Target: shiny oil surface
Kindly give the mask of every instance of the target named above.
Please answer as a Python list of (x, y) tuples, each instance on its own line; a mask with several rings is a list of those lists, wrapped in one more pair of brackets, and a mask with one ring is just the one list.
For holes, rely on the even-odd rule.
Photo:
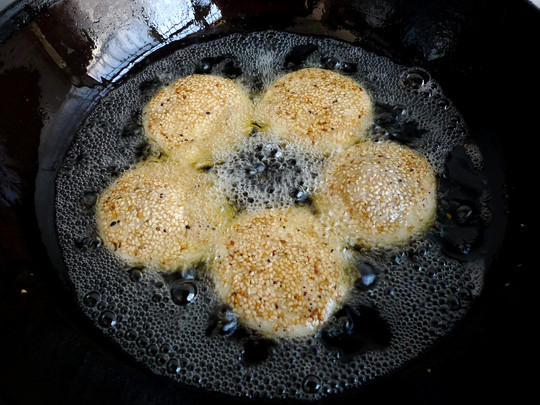
[[(475, 140), (489, 150), (504, 151), (486, 165), (500, 171), (502, 159), (507, 177), (508, 206), (509, 228), (495, 229), (505, 240), (493, 264), (482, 295), (465, 321), (453, 334), (412, 366), (361, 391), (362, 399), (391, 400), (413, 399), (420, 403), (448, 403), (499, 399), (528, 401), (534, 384), (524, 359), (539, 359), (529, 332), (530, 310), (536, 284), (527, 242), (532, 239), (531, 217), (525, 202), (529, 201), (528, 175), (535, 149), (514, 140), (513, 134), (523, 134), (524, 138), (535, 129), (531, 122), (535, 103), (507, 103), (501, 115), (500, 94), (512, 85), (514, 99), (523, 100), (535, 93), (537, 65), (530, 40), (538, 37), (538, 13), (525, 2), (435, 3), (419, 1), (405, 7), (393, 1), (346, 3), (344, 2), (299, 2), (288, 4), (286, 9), (276, 4), (259, 7), (252, 4), (213, 2), (222, 15), (212, 25), (198, 24), (203, 32), (271, 28), (321, 34), (357, 43), (409, 65), (421, 65), (431, 72), (465, 117)], [(107, 30), (89, 32), (97, 20), (65, 12), (78, 7), (76, 2), (61, 2), (48, 10), (30, 7), (12, 17), (5, 12), (1, 44), (0, 87), (13, 96), (1, 98), (2, 192), (1, 270), (3, 279), (1, 313), (7, 350), (3, 364), (7, 375), (1, 386), (6, 403), (27, 403), (34, 399), (86, 403), (138, 400), (148, 403), (198, 403), (202, 398), (147, 375), (78, 319), (80, 314), (57, 281), (58, 260), (43, 247), (56, 238), (49, 225), (36, 226), (34, 197), (36, 173), (46, 182), (38, 182), (38, 213), (50, 209), (39, 202), (47, 197), (54, 164), (67, 148), (70, 139), (47, 143), (48, 128), (65, 123), (69, 135), (97, 94), (107, 90), (107, 81), (97, 85), (85, 76), (88, 60), (83, 57), (88, 42), (82, 42), (79, 52), (73, 53), (66, 70), (46, 45), (50, 42), (58, 55), (68, 55), (69, 48), (53, 30), (74, 32), (73, 39), (100, 37), (105, 45)], [(206, 13), (200, 7), (188, 20), (194, 24)], [(44, 41), (30, 21), (36, 22), (48, 41)], [(137, 60), (137, 56), (119, 59), (119, 64)], [(105, 14), (98, 10), (96, 17), (105, 22)], [(172, 34), (182, 36), (184, 25)], [(132, 12), (134, 19), (140, 18), (139, 9)], [(89, 392), (87, 386), (101, 387)]]

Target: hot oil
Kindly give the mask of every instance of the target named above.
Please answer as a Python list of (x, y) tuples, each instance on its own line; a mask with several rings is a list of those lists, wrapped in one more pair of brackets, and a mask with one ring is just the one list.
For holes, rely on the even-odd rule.
[[(490, 196), (485, 189), (481, 152), (468, 139), (467, 128), (459, 114), (430, 75), (422, 69), (404, 67), (350, 45), (330, 39), (273, 32), (264, 32), (231, 36), (179, 49), (132, 75), (102, 99), (81, 126), (57, 176), (56, 221), (66, 269), (83, 311), (107, 336), (153, 372), (194, 387), (244, 397), (315, 399), (355, 388), (395, 370), (417, 357), (449, 332), (462, 319), (482, 289), (487, 263), (483, 246), (488, 236)], [(440, 181), (437, 221), (426, 235), (403, 248), (376, 250), (351, 250), (350, 255), (358, 279), (346, 303), (315, 337), (276, 340), (259, 337), (239, 326), (233, 311), (221, 305), (208, 278), (208, 262), (168, 274), (142, 268), (129, 268), (101, 244), (92, 207), (96, 195), (103, 191), (111, 182), (142, 159), (162, 159), (160, 150), (148, 145), (139, 118), (144, 105), (160, 87), (186, 75), (196, 73), (221, 75), (237, 80), (250, 89), (255, 102), (265, 87), (280, 75), (304, 67), (324, 67), (352, 77), (364, 85), (376, 105), (375, 121), (369, 136), (403, 143), (426, 155)], [(291, 204), (307, 205), (323, 158), (314, 152), (254, 134), (234, 152), (216, 151), (214, 155), (220, 163), (204, 170), (226, 188), (225, 192), (238, 211)]]
[(324, 160), (323, 156), (315, 150), (311, 150), (292, 143), (285, 143), (271, 134), (254, 134), (238, 145), (237, 149), (227, 151), (223, 154), (216, 155), (217, 160), (224, 163), (216, 164), (213, 170), (217, 177), (217, 182), (228, 194), (228, 198), (238, 211), (256, 211), (262, 209), (310, 203), (310, 196), (314, 189)]

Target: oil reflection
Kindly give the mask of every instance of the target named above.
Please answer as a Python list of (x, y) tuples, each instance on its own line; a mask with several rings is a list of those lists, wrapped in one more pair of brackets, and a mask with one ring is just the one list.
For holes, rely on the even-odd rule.
[(113, 83), (139, 61), (156, 49), (172, 41), (176, 41), (201, 30), (217, 21), (222, 17), (219, 9), (212, 2), (203, 0), (178, 2), (170, 0), (150, 2), (144, 0), (104, 2), (99, 0), (75, 0), (56, 3), (32, 23), (32, 29), (42, 44), (45, 51), (63, 71), (71, 76), (72, 83), (77, 86)]

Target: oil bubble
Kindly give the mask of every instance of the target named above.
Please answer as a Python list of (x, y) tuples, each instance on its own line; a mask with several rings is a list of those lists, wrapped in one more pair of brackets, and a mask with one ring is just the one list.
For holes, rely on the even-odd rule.
[(88, 307), (95, 307), (101, 300), (101, 295), (97, 292), (93, 291), (86, 294), (83, 299), (83, 303)]
[(113, 326), (116, 325), (117, 320), (117, 316), (115, 312), (108, 310), (103, 312), (99, 315), (98, 321), (99, 325), (105, 328), (108, 328)]
[(100, 237), (98, 236), (86, 236), (76, 240), (75, 245), (82, 250), (89, 251), (93, 251), (102, 247), (103, 243)]
[(137, 283), (141, 282), (143, 279), (143, 270), (140, 268), (133, 268), (129, 270), (129, 279), (134, 282)]
[(179, 359), (173, 358), (167, 362), (166, 368), (168, 373), (175, 374), (179, 374), (181, 370), (181, 367)]
[(197, 295), (197, 287), (195, 282), (189, 281), (185, 281), (177, 284), (172, 287), (170, 291), (173, 302), (178, 305), (185, 305), (190, 303), (194, 301)]
[[(80, 125), (64, 161), (58, 165), (55, 200), (56, 224), (67, 276), (81, 298), (81, 310), (123, 350), (155, 372), (194, 389), (214, 391), (229, 396), (302, 400), (323, 399), (390, 373), (422, 353), (456, 325), (481, 291), (485, 268), (482, 242), (492, 234), (484, 231), (489, 217), (490, 193), (486, 193), (481, 151), (467, 146), (456, 152), (457, 145), (472, 145), (464, 119), (427, 71), (420, 68), (402, 66), (343, 41), (281, 32), (254, 32), (201, 40), (188, 46), (170, 47), (170, 54), (149, 61), (112, 86)], [(320, 67), (343, 73), (362, 84), (376, 106), (373, 125), (367, 133), (369, 140), (402, 143), (426, 155), (440, 181), (438, 200), (440, 210), (432, 230), (408, 246), (389, 251), (346, 249), (352, 256), (346, 270), (355, 285), (348, 300), (315, 337), (303, 340), (270, 341), (247, 330), (231, 308), (222, 308), (209, 281), (205, 277), (212, 264), (206, 261), (164, 272), (128, 265), (110, 249), (102, 249), (95, 233), (95, 197), (127, 169), (140, 162), (160, 164), (169, 158), (163, 151), (147, 142), (141, 123), (140, 111), (161, 86), (194, 72), (233, 77), (256, 103), (268, 84), (287, 72), (306, 67)], [(216, 144), (211, 165), (203, 166), (199, 172), (227, 196), (227, 204), (232, 204), (232, 218), (251, 210), (297, 205), (316, 215), (311, 199), (320, 185), (319, 176), (328, 159), (303, 146), (281, 140), (254, 121), (252, 134), (227, 151)]]
[(93, 208), (97, 200), (97, 193), (89, 191), (90, 192), (86, 192), (81, 196), (80, 200), (81, 206), (82, 204), (85, 208), (89, 209)]
[(430, 80), (430, 76), (428, 72), (424, 70), (419, 68), (408, 70), (403, 73), (400, 80), (400, 83), (405, 89), (418, 91), (423, 89), (427, 84)]
[(321, 389), (321, 382), (320, 378), (314, 375), (307, 375), (302, 383), (302, 387), (305, 392), (311, 394), (319, 392)]
[(146, 349), (146, 353), (150, 356), (156, 356), (159, 352), (158, 346), (155, 344), (150, 344)]
[(359, 276), (355, 282), (355, 287), (361, 290), (366, 290), (375, 287), (379, 271), (371, 264), (367, 262), (356, 262), (356, 268), (359, 272)]
[(125, 338), (129, 341), (133, 341), (138, 337), (138, 333), (134, 330), (132, 329), (130, 329), (125, 332)]
[(169, 357), (167, 354), (164, 353), (160, 353), (156, 355), (156, 364), (160, 366), (163, 366), (168, 363)]

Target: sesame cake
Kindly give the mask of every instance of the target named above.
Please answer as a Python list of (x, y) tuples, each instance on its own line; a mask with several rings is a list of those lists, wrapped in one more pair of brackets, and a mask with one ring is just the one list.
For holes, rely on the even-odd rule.
[(232, 80), (219, 76), (213, 75), (196, 74), (180, 78), (174, 82), (160, 89), (148, 103), (143, 110), (142, 121), (148, 138), (162, 148), (166, 154), (177, 160), (196, 165), (204, 164), (210, 157), (212, 149), (220, 148), (233, 147), (238, 139), (247, 135), (251, 132), (251, 127), (253, 108), (251, 100), (243, 87)]
[(436, 207), (436, 179), (428, 161), (422, 154), (408, 147), (392, 142), (378, 142), (369, 141), (356, 144), (329, 159), (318, 188), (313, 197), (315, 205), (320, 213), (322, 220), (351, 243), (366, 248), (384, 248), (403, 245), (427, 228), (434, 218)]
[(106, 247), (115, 252), (127, 263), (133, 266), (144, 266), (162, 270), (175, 269), (179, 266), (202, 260), (208, 255), (214, 235), (226, 221), (226, 205), (208, 179), (189, 167), (180, 166), (174, 162), (150, 162), (146, 161), (125, 172), (105, 190), (99, 195), (96, 206), (97, 222), (98, 231)]
[(273, 337), (286, 336), (290, 337), (312, 334), (328, 319), (339, 306), (351, 284), (345, 271), (346, 261), (341, 242), (325, 229), (321, 223), (306, 209), (297, 207), (269, 209), (243, 215), (238, 218), (225, 236), (212, 271), (212, 275), (217, 292), (224, 302), (232, 307), (243, 324), (264, 335)]
[(256, 108), (256, 120), (270, 131), (287, 140), (297, 141), (319, 148), (323, 153), (327, 154), (337, 149), (343, 148), (365, 138), (365, 132), (372, 121), (372, 105), (370, 97), (364, 88), (351, 78), (336, 72), (319, 68), (305, 68), (281, 76), (267, 88)]

